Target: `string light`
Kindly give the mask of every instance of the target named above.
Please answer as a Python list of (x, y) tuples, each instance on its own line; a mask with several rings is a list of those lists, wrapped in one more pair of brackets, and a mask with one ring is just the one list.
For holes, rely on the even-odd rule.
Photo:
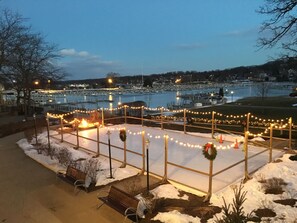
[[(161, 111), (176, 113), (182, 113), (180, 112), (188, 113), (194, 115), (201, 115), (203, 116), (215, 114), (215, 122), (218, 124), (226, 124), (228, 125), (241, 124), (245, 121), (248, 114), (240, 115), (232, 115), (234, 114), (227, 115), (217, 112), (198, 112), (185, 109), (174, 110), (170, 110), (164, 107), (152, 108), (141, 106), (136, 107), (134, 106), (123, 105), (116, 108), (104, 108), (92, 110), (76, 110), (63, 114), (59, 114), (47, 113), (47, 117), (60, 119), (64, 122), (68, 124), (72, 124), (79, 121), (77, 118), (71, 121), (67, 121), (64, 117), (72, 115), (81, 113), (82, 114), (90, 114), (95, 112), (112, 111), (110, 112), (119, 110), (124, 109), (140, 110), (140, 109), (152, 111)], [(249, 113), (249, 125), (252, 126), (266, 127), (263, 132), (257, 133), (249, 133), (249, 135), (256, 136), (261, 136), (268, 133), (268, 128), (269, 130), (271, 124), (273, 124), (275, 129), (284, 129), (288, 127), (288, 123), (284, 124), (283, 125), (284, 119), (277, 120), (271, 119), (264, 119), (260, 117), (253, 115)], [(180, 117), (163, 115), (159, 116), (152, 116), (151, 119), (153, 120), (176, 121), (184, 122), (184, 117)], [(212, 123), (212, 118), (190, 117), (195, 122)], [(292, 119), (288, 118), (284, 118), (288, 122)], [(294, 127), (293, 123), (289, 123), (293, 126)], [(224, 117), (226, 119), (220, 119)]]

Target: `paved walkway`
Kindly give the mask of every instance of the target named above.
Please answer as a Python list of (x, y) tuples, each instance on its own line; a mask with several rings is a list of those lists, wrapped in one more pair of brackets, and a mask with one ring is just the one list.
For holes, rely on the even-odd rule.
[(17, 146), (15, 142), (24, 137), (24, 133), (17, 133), (0, 139), (0, 222), (11, 223), (15, 223), (19, 222), (26, 223), (58, 223), (62, 222), (81, 223), (91, 223), (95, 222), (106, 223), (122, 222), (124, 218), (122, 215), (104, 204), (98, 211), (96, 208), (98, 201), (96, 197), (97, 191), (89, 193), (81, 192), (76, 195), (72, 192), (74, 187), (56, 178), (55, 174), (34, 161), (25, 155), (21, 149)]

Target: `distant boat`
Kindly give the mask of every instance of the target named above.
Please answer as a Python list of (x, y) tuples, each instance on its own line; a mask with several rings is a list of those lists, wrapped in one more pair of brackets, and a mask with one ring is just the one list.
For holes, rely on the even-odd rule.
[(216, 93), (201, 93), (199, 94), (187, 94), (178, 96), (181, 100), (181, 102), (177, 104), (173, 102), (168, 104), (167, 107), (169, 109), (173, 109), (173, 110), (177, 109), (190, 108), (197, 108), (205, 106), (217, 105), (226, 103), (227, 101), (227, 99)]
[(294, 88), (293, 86), (292, 93), (289, 94), (290, 97), (297, 97), (297, 86), (295, 86)]

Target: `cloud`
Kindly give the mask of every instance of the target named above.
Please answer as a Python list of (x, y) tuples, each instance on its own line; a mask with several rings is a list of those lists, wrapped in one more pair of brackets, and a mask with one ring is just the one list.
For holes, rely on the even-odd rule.
[(76, 51), (76, 50), (72, 48), (73, 49), (64, 49), (60, 50), (60, 55), (63, 56), (71, 56), (75, 57), (76, 56), (81, 57), (85, 57), (91, 55), (86, 51)]
[(258, 35), (259, 31), (259, 27), (255, 27), (253, 28), (242, 30), (235, 30), (231, 31), (221, 34), (221, 36), (228, 37), (243, 37), (254, 36)]
[(183, 44), (179, 44), (175, 45), (175, 48), (182, 50), (191, 50), (200, 49), (206, 46), (203, 46), (205, 45), (194, 43), (190, 44), (182, 43)]
[(59, 64), (59, 66), (65, 70), (69, 75), (68, 79), (81, 79), (96, 78), (100, 78), (105, 77), (106, 74), (110, 72), (120, 72), (121, 67), (122, 68), (120, 63), (116, 61), (107, 60), (103, 60), (99, 55), (93, 55), (86, 51), (77, 51), (74, 49), (64, 49), (59, 52), (63, 57)]

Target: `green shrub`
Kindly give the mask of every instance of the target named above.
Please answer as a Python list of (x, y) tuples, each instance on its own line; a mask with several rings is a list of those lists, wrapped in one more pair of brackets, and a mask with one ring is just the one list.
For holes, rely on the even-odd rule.
[(232, 204), (227, 205), (225, 200), (223, 196), (223, 200), (224, 204), (222, 207), (223, 212), (223, 216), (222, 219), (216, 219), (216, 223), (241, 223), (246, 222), (250, 219), (251, 219), (253, 212), (250, 213), (246, 215), (243, 210), (243, 204), (246, 200), (246, 197), (247, 191), (242, 192), (243, 186), (241, 183), (239, 187), (237, 187), (233, 188), (234, 196)]

